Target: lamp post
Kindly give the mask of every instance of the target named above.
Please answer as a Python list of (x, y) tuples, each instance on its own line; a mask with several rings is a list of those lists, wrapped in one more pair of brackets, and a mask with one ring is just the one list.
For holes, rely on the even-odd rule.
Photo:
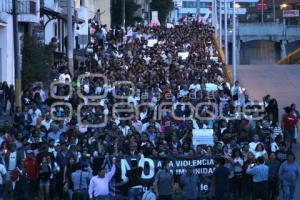
[(221, 49), (222, 47), (222, 0), (219, 0), (219, 43)]
[(224, 37), (225, 35), (224, 41), (225, 45), (224, 43), (225, 53), (225, 64), (228, 64), (228, 25), (227, 21), (228, 23), (227, 14), (227, 7), (228, 5), (227, 0), (224, 0), (224, 30), (225, 28), (224, 33), (225, 33)]
[(19, 35), (18, 26), (18, 8), (17, 1), (13, 0), (12, 3), (13, 26), (13, 32), (14, 50), (14, 57), (15, 75), (15, 106), (22, 110), (21, 97), (21, 69), (20, 65), (19, 48), (19, 38), (18, 33)]
[(236, 0), (233, 0), (233, 22), (232, 39), (232, 69), (233, 77), (233, 81), (234, 83), (237, 79), (237, 68), (236, 63), (237, 65), (236, 60)]
[(74, 10), (72, 10), (73, 8), (73, 0), (68, 0), (67, 5), (67, 30), (68, 34), (67, 39), (67, 50), (68, 64), (68, 68), (72, 76), (74, 76), (73, 56), (74, 43), (73, 30), (73, 24), (72, 15)]
[(122, 3), (122, 23), (125, 31), (126, 29), (125, 30), (126, 24), (126, 13), (125, 15), (126, 11), (125, 8), (126, 10), (126, 2), (125, 1), (127, 0), (123, 0)]

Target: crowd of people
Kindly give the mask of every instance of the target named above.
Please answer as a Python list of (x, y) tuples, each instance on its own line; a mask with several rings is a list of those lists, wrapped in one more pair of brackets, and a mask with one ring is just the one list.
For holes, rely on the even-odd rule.
[[(93, 199), (98, 200), (116, 199), (110, 188), (116, 169), (114, 156), (163, 157), (177, 157), (206, 156), (215, 157), (216, 168), (213, 174), (214, 195), (207, 199), (277, 199), (280, 193), (284, 200), (292, 200), (299, 171), (292, 149), (297, 137), (299, 113), (294, 104), (285, 108), (285, 113), (280, 121), (277, 101), (269, 95), (263, 98), (262, 103), (252, 100), (237, 81), (232, 86), (225, 80), (221, 62), (213, 40), (214, 29), (208, 25), (194, 21), (169, 28), (162, 26), (153, 27), (137, 26), (128, 27), (126, 31), (118, 27), (108, 30), (94, 19), (89, 21), (89, 41), (84, 59), (74, 61), (74, 73), (70, 74), (64, 62), (55, 63), (51, 69), (50, 78), (54, 83), (48, 93), (42, 82), (26, 88), (22, 97), (22, 109), (15, 109), (13, 126), (3, 124), (0, 129), (0, 199)], [(138, 165), (127, 173), (128, 181), (125, 185), (125, 193), (129, 200), (177, 199), (199, 200), (199, 176), (193, 173), (193, 166), (187, 167), (186, 173), (179, 177), (173, 177), (169, 165), (166, 161), (156, 173), (154, 184), (149, 186), (148, 191), (143, 191), (140, 179), (143, 170)], [(193, 129), (213, 129), (213, 145), (193, 145)], [(9, 100), (13, 101), (7, 84), (0, 84), (0, 117)], [(104, 158), (113, 162), (110, 170), (98, 163), (98, 158)]]

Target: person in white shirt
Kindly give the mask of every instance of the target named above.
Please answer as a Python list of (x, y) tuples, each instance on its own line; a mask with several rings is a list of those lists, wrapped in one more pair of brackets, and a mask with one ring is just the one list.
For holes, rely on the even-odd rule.
[(71, 79), (71, 77), (68, 73), (68, 69), (64, 69), (66, 70), (64, 72), (60, 74), (59, 78), (59, 82), (61, 83), (65, 83), (66, 81), (70, 81)]
[(262, 143), (258, 143), (256, 146), (255, 150), (254, 151), (250, 151), (254, 154), (255, 158), (256, 159), (260, 157), (264, 157), (267, 161), (268, 158), (268, 156), (267, 152), (264, 147)]
[(154, 192), (154, 186), (153, 185), (149, 187), (151, 188), (145, 192), (142, 197), (142, 200), (156, 200), (156, 196)]
[(36, 126), (37, 120), (42, 114), (40, 109), (36, 107), (36, 104), (33, 104), (32, 108), (28, 111), (28, 113), (31, 117), (32, 121), (31, 124), (32, 126)]
[(279, 150), (279, 144), (283, 141), (283, 137), (281, 135), (277, 135), (279, 136), (276, 136), (275, 141), (271, 143), (271, 152), (277, 152), (275, 151)]
[(0, 163), (0, 199), (4, 198), (3, 197), (3, 189), (4, 183), (7, 173), (7, 171), (4, 165), (2, 164), (4, 163)]
[(235, 84), (231, 89), (231, 93), (233, 100), (235, 103), (236, 104), (238, 103), (239, 99), (240, 99), (243, 92), (243, 91), (239, 85), (239, 82), (237, 81), (236, 80)]
[(253, 141), (249, 143), (249, 147), (250, 151), (253, 151), (251, 152), (255, 151), (257, 144), (261, 143), (259, 140), (259, 135), (257, 134), (256, 133), (253, 137)]
[(116, 169), (115, 163), (116, 161), (114, 157), (113, 161), (113, 165), (110, 171), (110, 172), (107, 173), (106, 174), (104, 169), (100, 169), (98, 173), (99, 174), (95, 176), (90, 180), (89, 189), (88, 191), (90, 199), (94, 199), (109, 200), (109, 183), (113, 176), (114, 176)]
[(52, 120), (49, 113), (47, 113), (45, 118), (46, 119), (42, 120), (41, 125), (45, 127), (47, 131), (50, 129), (50, 126), (52, 122)]

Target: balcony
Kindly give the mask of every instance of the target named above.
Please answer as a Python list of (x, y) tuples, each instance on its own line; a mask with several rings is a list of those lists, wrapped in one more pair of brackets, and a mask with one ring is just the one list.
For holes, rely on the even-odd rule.
[[(18, 0), (17, 3), (17, 8), (18, 14), (29, 14), (36, 15), (37, 11), (37, 3), (40, 1), (32, 0)], [(0, 0), (0, 12), (4, 12), (11, 13), (12, 11), (12, 0)]]
[[(38, 23), (40, 19), (39, 13), (40, 7), (40, 0), (16, 0), (17, 2), (17, 8), (18, 18), (19, 22), (31, 22)], [(12, 0), (0, 0), (0, 12), (12, 13)]]

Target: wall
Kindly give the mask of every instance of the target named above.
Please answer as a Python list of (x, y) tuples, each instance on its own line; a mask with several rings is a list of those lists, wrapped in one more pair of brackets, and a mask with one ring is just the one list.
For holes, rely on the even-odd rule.
[[(29, 0), (35, 2), (36, 2), (36, 13), (35, 15), (31, 14), (24, 14), (20, 13), (18, 17), (18, 20), (21, 22), (30, 22), (39, 23), (40, 19), (40, 0)], [(22, 0), (21, 1), (22, 3)]]
[(2, 49), (1, 62), (2, 62), (0, 72), (0, 81), (7, 81), (9, 85), (10, 84), (14, 84), (14, 78), (15, 80), (14, 71), (14, 66), (13, 37), (12, 32), (13, 34), (12, 17), (12, 16), (5, 13), (0, 13), (0, 19), (6, 22), (7, 23), (5, 27), (4, 26), (0, 26), (0, 48)]
[(276, 62), (279, 58), (280, 47), (275, 42), (262, 40), (256, 40), (258, 41), (253, 41), (241, 43), (240, 58), (240, 64), (252, 65), (269, 64), (275, 64)]

